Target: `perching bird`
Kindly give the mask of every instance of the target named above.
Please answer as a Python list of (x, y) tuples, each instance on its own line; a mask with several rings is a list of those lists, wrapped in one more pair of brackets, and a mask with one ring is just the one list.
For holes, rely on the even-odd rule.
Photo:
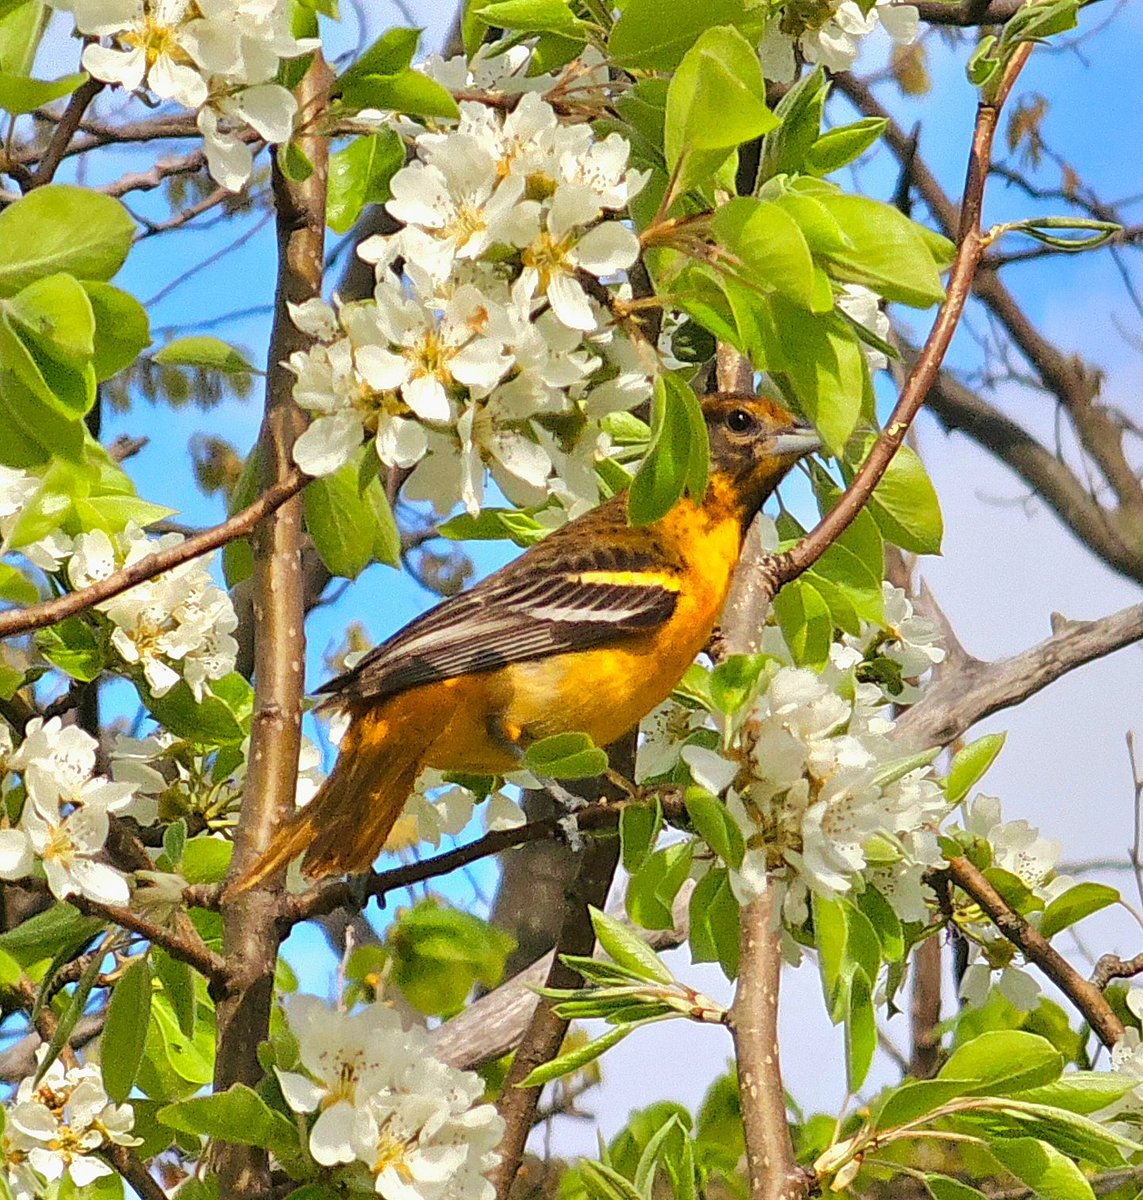
[(524, 749), (533, 741), (563, 732), (585, 732), (603, 747), (623, 736), (668, 695), (709, 640), (724, 604), (746, 531), (762, 504), (798, 460), (821, 445), (814, 431), (768, 398), (721, 392), (701, 402), (710, 438), (711, 474), (704, 498), (683, 497), (656, 523), (632, 526), (622, 494), (562, 527), (466, 592), (445, 601), (416, 619), (320, 690), (351, 717), (335, 768), (312, 801), (296, 813), (237, 887), (249, 888), (305, 851), (302, 870), (311, 877), (368, 870), (381, 851), (423, 767), (494, 775), (518, 769)]

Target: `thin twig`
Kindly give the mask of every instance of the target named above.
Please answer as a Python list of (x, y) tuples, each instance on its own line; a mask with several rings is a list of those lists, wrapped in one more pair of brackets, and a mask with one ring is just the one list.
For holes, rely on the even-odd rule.
[(1131, 978), (1143, 972), (1143, 952), (1133, 958), (1125, 960), (1113, 954), (1105, 954), (1097, 961), (1090, 981), (1102, 991), (1113, 979)]
[(89, 586), (30, 607), (0, 613), (0, 639), (23, 634), (55, 623), (84, 611), (172, 568), (202, 556), (252, 532), (261, 521), (299, 493), (309, 480), (299, 468), (294, 467), (250, 505), (225, 521), (177, 545), (150, 555)]
[(169, 1200), (167, 1194), (150, 1173), (145, 1164), (131, 1147), (111, 1143), (101, 1152), (104, 1156), (142, 1200)]
[(90, 76), (72, 95), (52, 134), (47, 147), (32, 177), (31, 187), (39, 187), (51, 182), (89, 105), (105, 85), (103, 81)]
[(1099, 987), (1081, 975), (1051, 944), (1038, 930), (1012, 909), (979, 869), (964, 856), (956, 856), (949, 860), (944, 868), (949, 878), (981, 907), (1005, 937), (1020, 949), (1028, 960), (1035, 963), (1075, 1004), (1105, 1046), (1112, 1047), (1123, 1037), (1124, 1027)]
[(820, 558), (861, 512), (905, 438), (935, 379), (967, 303), (987, 241), (980, 226), (984, 192), (999, 113), (1033, 47), (1027, 42), (1015, 51), (994, 99), (978, 107), (959, 220), (957, 252), (948, 281), (946, 295), (928, 337), (901, 390), (900, 396), (885, 428), (838, 503), (801, 542), (785, 554), (776, 557), (771, 568), (777, 585), (795, 578)]

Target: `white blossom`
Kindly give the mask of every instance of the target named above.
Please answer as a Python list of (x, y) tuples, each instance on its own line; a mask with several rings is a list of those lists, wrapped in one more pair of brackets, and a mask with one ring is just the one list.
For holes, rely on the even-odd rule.
[[(857, 58), (862, 41), (882, 25), (895, 43), (908, 44), (915, 40), (919, 26), (919, 13), (915, 6), (890, 0), (878, 0), (867, 12), (854, 0), (829, 0), (828, 5), (812, 5), (796, 0), (780, 13), (769, 19), (760, 46), (760, 57), (765, 77), (778, 83), (792, 82), (796, 72), (795, 42), (805, 60), (834, 72), (850, 70)], [(801, 28), (796, 33), (784, 31), (790, 25)]]
[(309, 1149), (315, 1160), (325, 1166), (361, 1164), (373, 1182), (374, 1190), (388, 1200), (488, 1200), (495, 1193), (483, 1175), (499, 1160), (494, 1150), (503, 1132), (503, 1122), (491, 1105), (477, 1103), (484, 1089), (477, 1076), (451, 1068), (431, 1056), (427, 1034), (419, 1026), (405, 1031), (396, 1012), (375, 1004), (355, 1013), (333, 1010), (313, 996), (296, 996), (287, 1003), (287, 1016), (298, 1039), (301, 1071), (276, 1070), (288, 1106), (299, 1114), (319, 1114), (309, 1133)]
[[(112, 624), (110, 643), (127, 665), (139, 667), (153, 695), (162, 696), (183, 678), (200, 701), (210, 680), (221, 678), (233, 670), (238, 644), (232, 635), (238, 620), (228, 595), (211, 581), (205, 560), (198, 559), (165, 572), (95, 606)], [(179, 533), (152, 538), (132, 524), (113, 538), (100, 529), (79, 535), (67, 569), (72, 585), (79, 588), (183, 540)]]
[(53, 0), (54, 7), (73, 12), (77, 32), (89, 38), (81, 62), (92, 77), (196, 110), (211, 175), (228, 190), (237, 191), (248, 181), (253, 155), (242, 135), (248, 130), (268, 142), (280, 144), (290, 139), (297, 105), (289, 90), (274, 81), (281, 61), (316, 49), (316, 39), (294, 39), (290, 30), (289, 6), (281, 0)]
[[(16, 1183), (16, 1195), (41, 1195), (37, 1176), (51, 1184), (67, 1175), (75, 1186), (82, 1187), (113, 1171), (96, 1152), (111, 1145), (134, 1146), (142, 1141), (131, 1134), (135, 1117), (130, 1103), (112, 1104), (103, 1087), (99, 1067), (92, 1064), (66, 1069), (58, 1059), (52, 1063), (36, 1086), (30, 1077), (21, 1080), (13, 1104), (7, 1109), (3, 1148), (9, 1183)], [(48, 1048), (43, 1045), (37, 1052), (37, 1062), (42, 1062)]]

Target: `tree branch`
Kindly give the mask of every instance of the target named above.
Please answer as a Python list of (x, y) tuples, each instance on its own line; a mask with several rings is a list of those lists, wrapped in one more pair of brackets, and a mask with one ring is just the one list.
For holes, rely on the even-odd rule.
[(1098, 986), (1082, 976), (1033, 926), (1012, 910), (979, 869), (962, 855), (948, 860), (945, 869), (947, 876), (982, 908), (1004, 936), (1021, 950), (1027, 959), (1035, 963), (1076, 1005), (1104, 1045), (1110, 1048), (1123, 1037), (1125, 1028)]
[(103, 81), (90, 76), (72, 95), (52, 134), (47, 147), (32, 177), (31, 187), (39, 187), (51, 182), (88, 107), (105, 85)]
[(798, 1164), (793, 1149), (779, 1064), (778, 1018), (780, 977), (782, 961), (776, 888), (772, 887), (742, 908), (739, 978), (729, 1020), (735, 1043), (751, 1200), (800, 1200), (812, 1191), (813, 1174)]
[(225, 521), (165, 550), (156, 552), (87, 587), (26, 608), (19, 608), (0, 613), (0, 639), (34, 631), (84, 611), (172, 568), (209, 553), (238, 538), (247, 536), (267, 517), (300, 492), (309, 480), (298, 467), (291, 467), (282, 477), (271, 485), (250, 505)]
[(885, 428), (838, 503), (796, 547), (772, 560), (773, 590), (809, 568), (849, 526), (867, 502), (901, 444), (937, 376), (971, 291), (986, 244), (980, 225), (984, 193), (999, 114), (1033, 46), (1026, 42), (1014, 52), (994, 99), (978, 106), (957, 230), (958, 249), (948, 280), (946, 295), (928, 337), (901, 390), (899, 398)]
[(1070, 671), (1143, 639), (1143, 603), (1094, 621), (1064, 623), (1053, 636), (1017, 655), (990, 663), (971, 658), (951, 670), (939, 673), (921, 700), (906, 711), (897, 721), (896, 737), (917, 747), (946, 746), (983, 718), (1020, 703)]
[[(253, 531), (253, 609), (255, 625), (253, 720), (247, 773), (229, 880), (233, 881), (245, 874), (266, 848), (279, 825), (294, 805), (301, 736), (305, 651), (304, 610), (300, 568), (302, 511), (299, 498), (288, 500)], [(284, 365), (291, 352), (308, 347), (308, 340), (293, 323), (287, 306), (321, 295), (324, 265), (324, 238), (329, 146), (327, 137), (303, 133), (298, 140), (314, 169), (304, 182), (293, 184), (274, 166), (273, 182), (278, 235), (278, 276), (267, 372), (266, 410), (259, 441), (265, 489), (284, 488), (297, 472), (292, 463), (293, 446), (305, 423), (293, 397), (293, 377)], [(214, 1084), (219, 1092), (238, 1082), (254, 1086), (263, 1076), (256, 1049), (268, 1033), (279, 942), (279, 877), (222, 900), (223, 946), (233, 984), (217, 1002), (218, 1044)], [(215, 1160), (222, 1195), (235, 1200), (267, 1196), (270, 1190), (269, 1159), (265, 1148), (221, 1142)], [(311, 118), (326, 102), (333, 72), (318, 53), (297, 90), (300, 110)]]

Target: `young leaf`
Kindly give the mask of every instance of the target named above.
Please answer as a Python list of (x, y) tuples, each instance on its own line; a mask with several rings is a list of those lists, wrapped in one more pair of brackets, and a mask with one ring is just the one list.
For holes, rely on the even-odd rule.
[(689, 787), (684, 795), (688, 813), (695, 828), (715, 853), (733, 869), (741, 867), (746, 848), (742, 833), (723, 802), (700, 787)]
[(958, 751), (952, 761), (944, 785), (946, 796), (950, 804), (959, 804), (988, 770), (1004, 746), (1006, 733), (984, 735)]
[(863, 969), (857, 968), (849, 979), (848, 1011), (845, 1024), (848, 1091), (855, 1093), (859, 1091), (868, 1074), (877, 1045), (877, 1028), (872, 996), (872, 983)]
[[(810, 249), (796, 220), (781, 206), (771, 201), (738, 196), (718, 209), (712, 223), (713, 229), (721, 244), (741, 262), (744, 275), (759, 286), (776, 290), (806, 310), (814, 308), (813, 295), (814, 273)], [(825, 309), (833, 308), (832, 294)]]
[(1063, 1056), (1044, 1038), (1021, 1030), (997, 1030), (984, 1033), (955, 1050), (939, 1072), (938, 1078), (958, 1080), (964, 1082), (963, 1094), (1004, 1095), (1049, 1083), (1059, 1078), (1064, 1066)]
[(748, 17), (746, 0), (709, 0), (701, 5), (689, 0), (627, 0), (611, 32), (608, 47), (609, 55), (618, 66), (671, 70), (677, 66), (703, 33), (715, 26), (743, 25)]
[(1032, 1138), (998, 1138), (991, 1141), (989, 1149), (999, 1162), (1028, 1187), (1039, 1200), (1094, 1200), (1094, 1193), (1090, 1183), (1077, 1165), (1047, 1142)]
[(131, 1092), (145, 1048), (151, 1008), (152, 978), (150, 966), (145, 955), (130, 966), (114, 988), (108, 1006), (102, 1041), (101, 1064), (104, 1087), (110, 1099), (116, 1103), (123, 1103)]
[(248, 1145), (261, 1146), (279, 1155), (289, 1156), (298, 1154), (298, 1134), (294, 1124), (283, 1115), (270, 1108), (258, 1093), (239, 1082), (225, 1091), (168, 1105), (158, 1111), (157, 1118), (164, 1125), (176, 1131)]
[[(939, 554), (943, 532), (943, 522), (938, 497), (921, 460), (909, 446), (901, 446), (896, 452), (880, 482), (875, 489), (868, 506), (884, 537), (903, 549), (920, 554)], [(847, 449), (845, 460), (847, 477), (851, 478), (854, 470), (864, 460), (874, 440), (871, 436), (858, 439)]]
[(405, 150), (401, 139), (392, 129), (357, 138), (343, 149), (331, 155), (329, 169), (329, 194), (327, 206), (327, 222), (334, 233), (343, 234), (350, 229), (366, 206), (385, 202), (390, 197), (389, 184), (394, 174), (405, 164)]
[(516, 1086), (522, 1087), (537, 1087), (578, 1070), (592, 1062), (621, 1041), (642, 1022), (634, 1022), (619, 1026), (595, 1040), (566, 1053), (535, 1069)]
[(595, 907), (588, 908), (599, 945), (617, 964), (637, 973), (641, 978), (665, 984), (673, 984), (674, 978), (670, 971), (652, 948), (626, 925), (610, 917)]
[(528, 770), (550, 779), (582, 779), (596, 777), (608, 768), (608, 758), (606, 752), (595, 745), (590, 736), (584, 733), (564, 733), (545, 738), (531, 744), (524, 755), (523, 764)]
[(64, 271), (81, 280), (107, 281), (115, 275), (127, 257), (135, 230), (134, 222), (121, 202), (92, 190), (71, 185), (53, 184), (35, 189), (0, 212), (0, 243), (5, 249), (0, 266), (0, 297), (12, 296), (37, 279)]
[(622, 865), (628, 873), (634, 873), (653, 850), (663, 823), (661, 804), (656, 796), (652, 804), (628, 804), (621, 807), (619, 820)]
[(833, 632), (833, 623), (828, 605), (814, 586), (803, 578), (794, 580), (784, 586), (775, 598), (773, 607), (784, 637), (796, 662), (800, 665), (820, 666), (827, 660)]
[(238, 350), (216, 337), (208, 335), (196, 335), (172, 340), (153, 355), (153, 361), (167, 366), (182, 366), (215, 371), (231, 374), (259, 374), (258, 369), (248, 362)]
[(1049, 938), (1090, 915), (1121, 900), (1119, 891), (1111, 886), (1086, 880), (1074, 886), (1050, 902), (1044, 911), (1040, 921), (1040, 931), (1043, 936)]

